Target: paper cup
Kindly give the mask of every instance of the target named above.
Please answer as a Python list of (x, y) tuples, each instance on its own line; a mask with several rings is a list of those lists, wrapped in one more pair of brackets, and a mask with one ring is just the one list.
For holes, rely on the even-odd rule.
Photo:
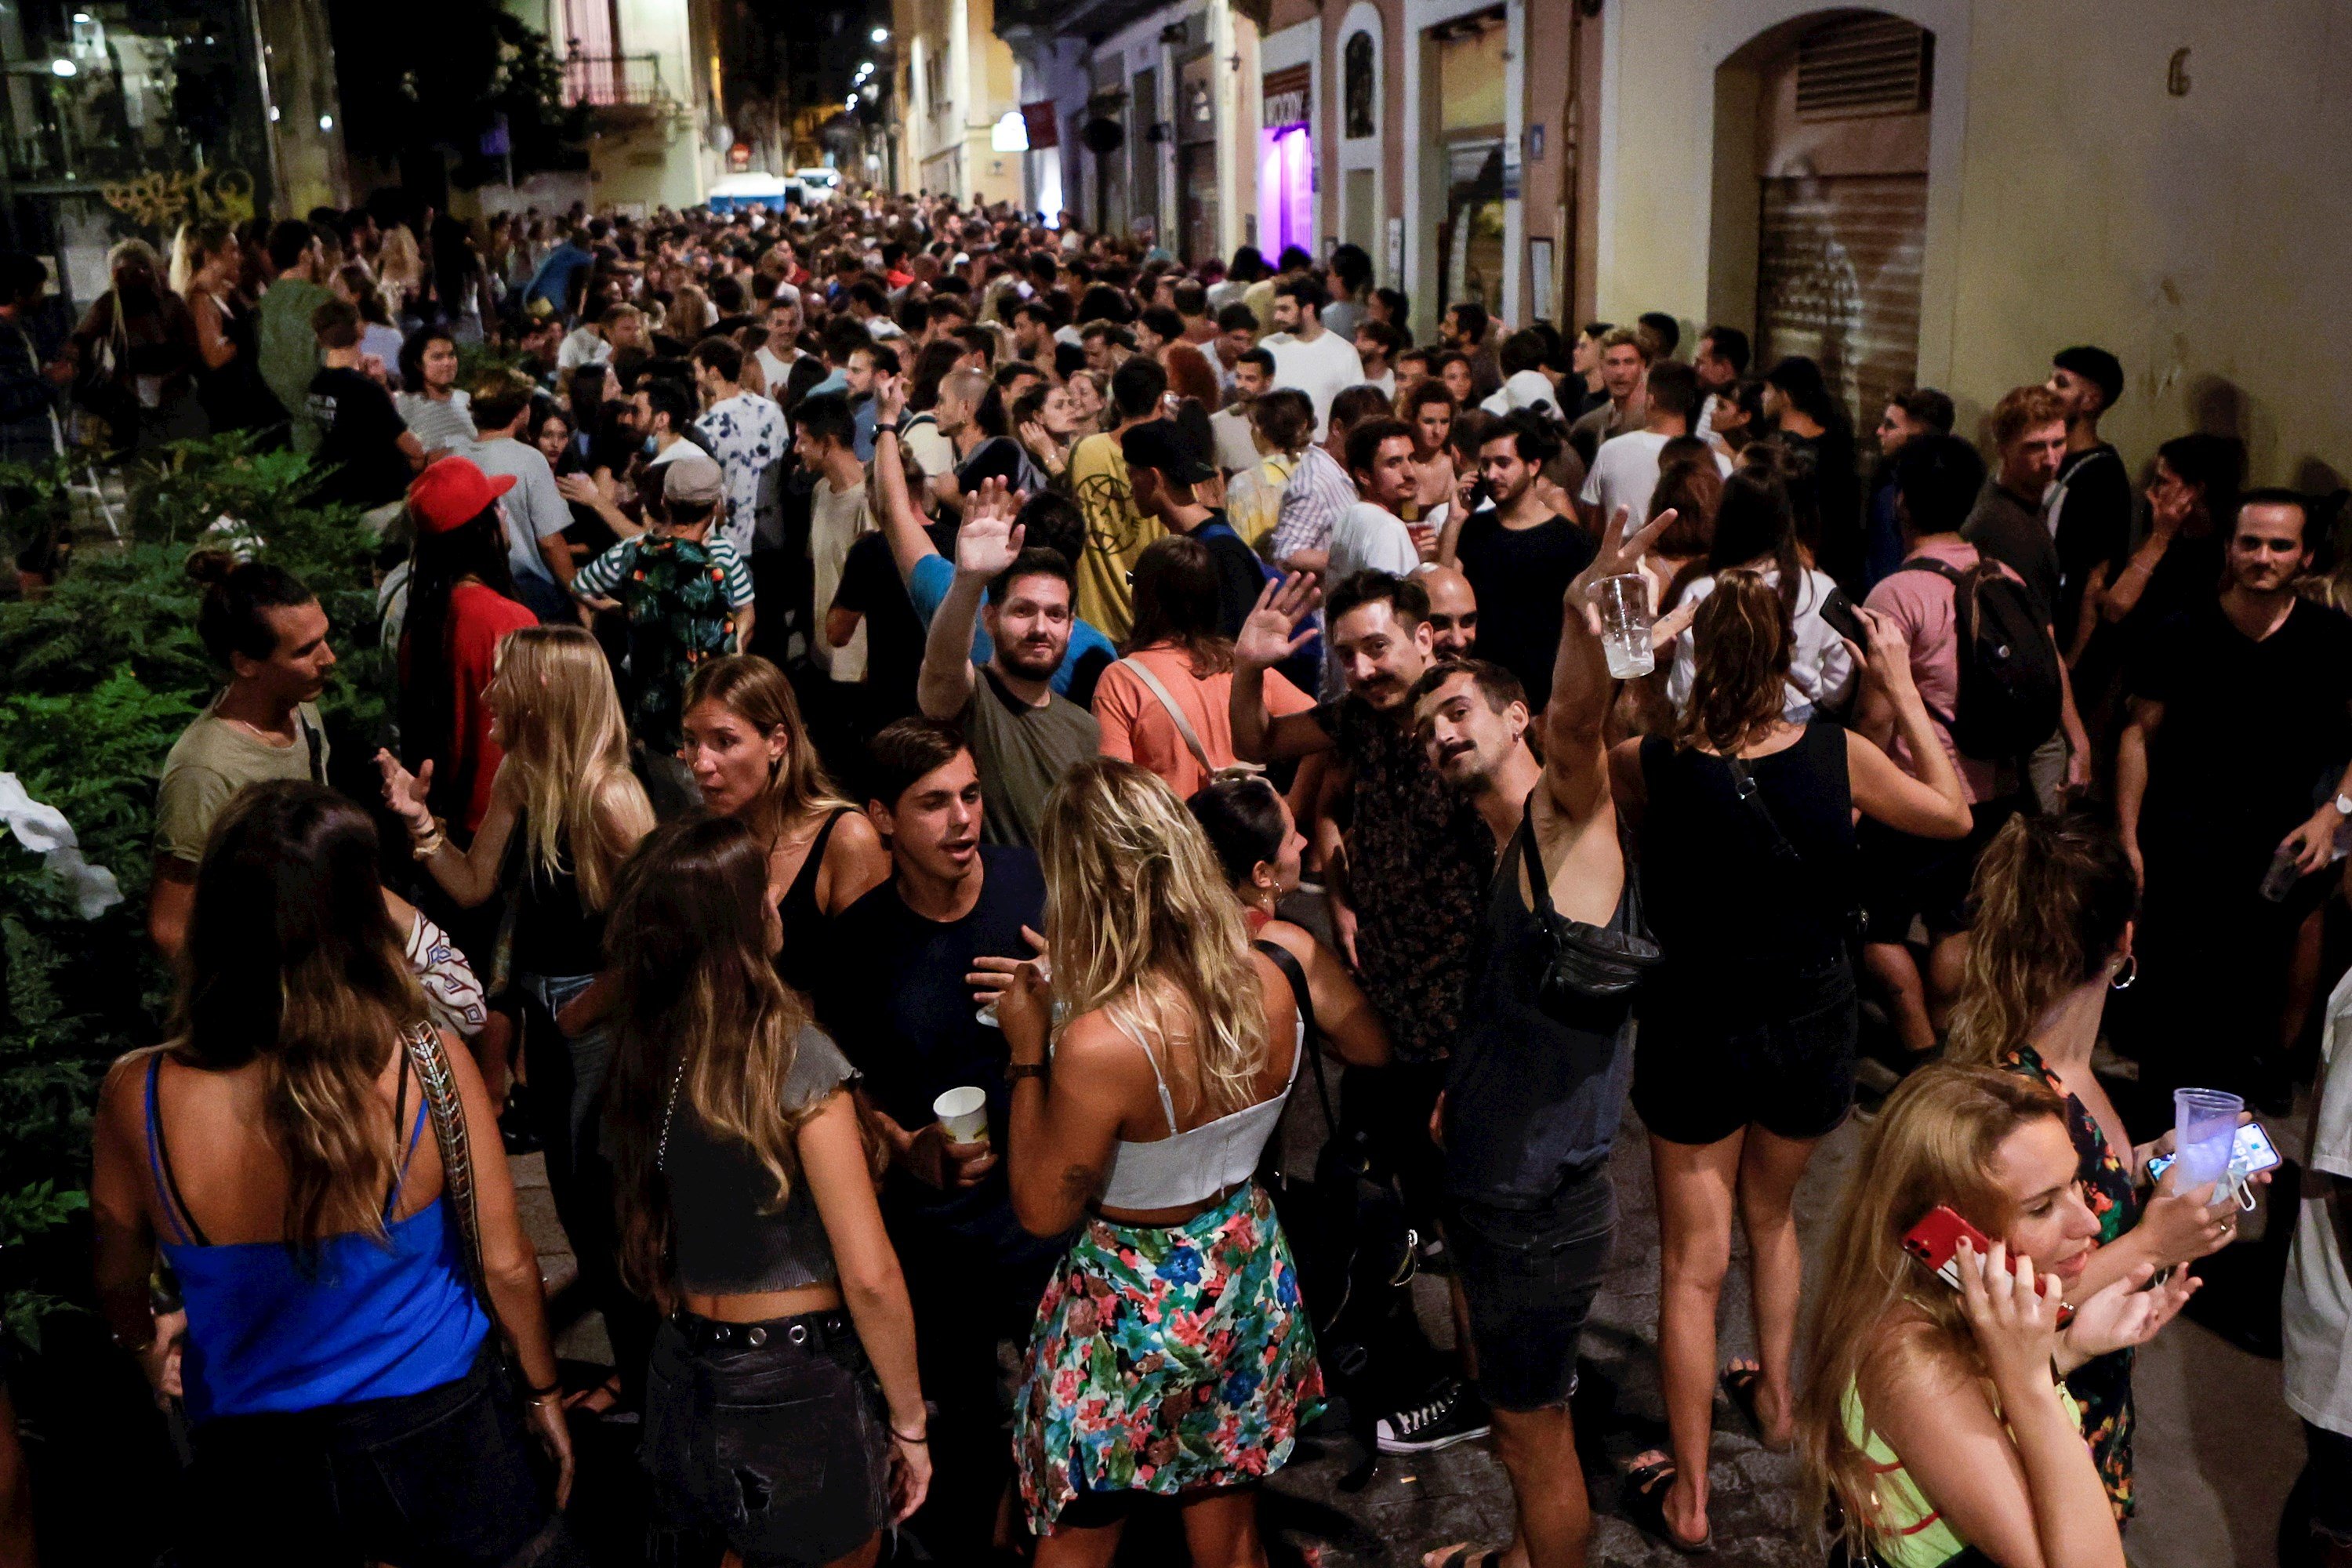
[(986, 1092), (977, 1086), (961, 1086), (943, 1092), (934, 1100), (934, 1111), (948, 1139), (953, 1142), (966, 1144), (986, 1142), (989, 1137)]

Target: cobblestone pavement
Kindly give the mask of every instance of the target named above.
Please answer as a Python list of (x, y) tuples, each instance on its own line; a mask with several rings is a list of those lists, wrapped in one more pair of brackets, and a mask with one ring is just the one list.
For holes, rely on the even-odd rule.
[[(2299, 1428), (2281, 1401), (2279, 1363), (2249, 1355), (2193, 1323), (2180, 1322), (2141, 1355), (2135, 1375), (2140, 1407), (2137, 1456), (2141, 1512), (2126, 1542), (2137, 1568), (2273, 1568), (2278, 1511), (2303, 1458)], [(1428, 1455), (1383, 1458), (1370, 1480), (1352, 1492), (1341, 1485), (1362, 1457), (1344, 1439), (1308, 1445), (1267, 1487), (1264, 1519), (1274, 1563), (1323, 1568), (1416, 1568), (1423, 1551), (1457, 1541), (1500, 1546), (1511, 1536), (1510, 1490), (1488, 1440), (1466, 1443)], [(1614, 1515), (1624, 1469), (1633, 1456), (1664, 1440), (1654, 1353), (1659, 1250), (1645, 1139), (1630, 1110), (1612, 1163), (1621, 1214), (1617, 1242), (1586, 1333), (1575, 1415), (1596, 1522), (1591, 1562), (1598, 1568), (1660, 1568), (1691, 1562)], [(1822, 1553), (1799, 1527), (1795, 1459), (1766, 1451), (1727, 1401), (1717, 1398), (1712, 1481), (1713, 1568), (1811, 1568)], [(1860, 1124), (1853, 1121), (1823, 1144), (1797, 1195), (1796, 1209), (1810, 1258), (1859, 1142)], [(525, 1222), (539, 1247), (551, 1292), (571, 1279), (572, 1265), (535, 1154), (515, 1163)], [(1750, 1352), (1743, 1243), (1737, 1239), (1720, 1320), (1719, 1360)], [(1129, 1531), (1121, 1563), (1181, 1563), (1181, 1531), (1154, 1527), (1148, 1512)], [(1451, 1342), (1443, 1280), (1425, 1278), (1416, 1284), (1416, 1305), (1434, 1341)], [(558, 1348), (566, 1357), (608, 1362), (601, 1327), (593, 1316), (562, 1331)]]

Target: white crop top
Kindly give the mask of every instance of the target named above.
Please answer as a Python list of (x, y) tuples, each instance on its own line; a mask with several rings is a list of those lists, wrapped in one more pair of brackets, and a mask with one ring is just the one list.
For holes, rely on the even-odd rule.
[(1232, 1112), (1187, 1131), (1179, 1131), (1171, 1098), (1156, 1056), (1142, 1040), (1135, 1040), (1150, 1063), (1171, 1133), (1167, 1139), (1140, 1142), (1119, 1140), (1115, 1146), (1110, 1173), (1098, 1203), (1110, 1207), (1143, 1210), (1167, 1208), (1207, 1201), (1254, 1175), (1265, 1144), (1275, 1130), (1308, 1046), (1303, 1019), (1298, 1024), (1293, 1063), (1282, 1090), (1272, 1098)]

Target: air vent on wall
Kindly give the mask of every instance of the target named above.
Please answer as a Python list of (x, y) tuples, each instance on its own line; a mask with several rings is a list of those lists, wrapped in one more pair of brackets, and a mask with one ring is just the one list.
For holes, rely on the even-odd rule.
[(1798, 115), (1804, 121), (1919, 112), (1928, 108), (1933, 35), (1903, 19), (1876, 15), (1831, 22), (1811, 30), (1799, 42), (1796, 94)]

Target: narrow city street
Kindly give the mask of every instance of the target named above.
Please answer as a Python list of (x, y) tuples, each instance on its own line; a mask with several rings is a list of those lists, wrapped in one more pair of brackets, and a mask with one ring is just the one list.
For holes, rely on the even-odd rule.
[[(2304, 1458), (2297, 1423), (2280, 1399), (2280, 1363), (2239, 1350), (2200, 1324), (2185, 1320), (2140, 1352), (2135, 1370), (2138, 1514), (2125, 1541), (2135, 1568), (2273, 1568), (2278, 1515)], [(1382, 1456), (1368, 1482), (1357, 1478), (1362, 1454), (1346, 1440), (1310, 1442), (1268, 1488), (1264, 1519), (1276, 1565), (1297, 1562), (1310, 1568), (1416, 1568), (1423, 1552), (1457, 1541), (1499, 1546), (1510, 1537), (1510, 1492), (1489, 1439), (1420, 1456)], [(1629, 1459), (1665, 1439), (1654, 1356), (1658, 1240), (1645, 1141), (1630, 1110), (1612, 1160), (1621, 1215), (1618, 1242), (1584, 1342), (1575, 1414), (1595, 1518), (1594, 1568), (1664, 1568), (1687, 1560), (1614, 1514)], [(1767, 1451), (1729, 1402), (1718, 1397), (1712, 1484), (1715, 1551), (1706, 1561), (1723, 1568), (1813, 1568), (1822, 1552), (1800, 1531), (1799, 1468), (1794, 1456)], [(1811, 1261), (1865, 1125), (1859, 1113), (1824, 1144), (1798, 1193), (1798, 1216)], [(548, 1196), (539, 1156), (517, 1163), (525, 1214), (552, 1292), (570, 1279), (572, 1264)], [(1738, 1241), (1722, 1310), (1720, 1360), (1750, 1351), (1743, 1246)], [(1131, 1530), (1121, 1563), (1171, 1565), (1184, 1561), (1175, 1531)], [(1415, 1282), (1416, 1304), (1426, 1331), (1443, 1346), (1453, 1338), (1443, 1279), (1424, 1275)], [(560, 1348), (566, 1356), (600, 1361), (607, 1353), (593, 1321), (570, 1328)], [(2280, 1119), (2282, 1149), (2294, 1156), (2287, 1132), (2301, 1118)]]

